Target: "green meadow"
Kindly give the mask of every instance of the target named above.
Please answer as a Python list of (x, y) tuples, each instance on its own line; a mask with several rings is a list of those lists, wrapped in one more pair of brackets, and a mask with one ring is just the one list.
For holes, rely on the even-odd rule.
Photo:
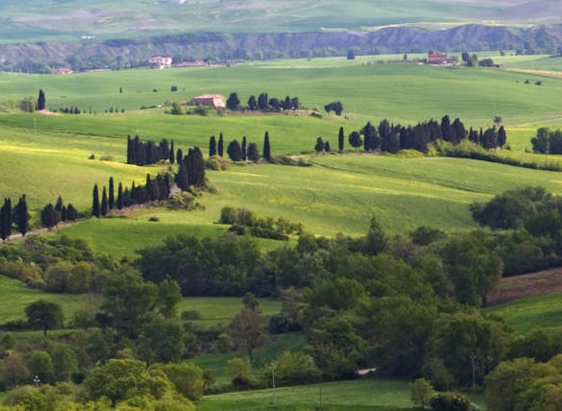
[[(201, 147), (206, 154), (210, 135), (224, 134), (225, 142), (244, 137), (262, 147), (264, 131), (269, 132), (273, 154), (291, 155), (313, 165), (309, 167), (262, 165), (232, 166), (226, 171), (207, 171), (207, 176), (213, 190), (197, 200), (203, 206), (194, 211), (171, 211), (161, 207), (144, 207), (115, 218), (84, 221), (64, 230), (66, 234), (86, 238), (97, 251), (134, 258), (137, 250), (159, 243), (165, 236), (187, 233), (199, 236), (218, 235), (226, 228), (216, 224), (223, 206), (246, 207), (262, 217), (283, 217), (303, 224), (310, 233), (332, 236), (339, 232), (351, 235), (363, 235), (369, 221), (375, 214), (385, 229), (393, 233), (404, 233), (424, 224), (448, 231), (468, 230), (476, 227), (467, 208), (471, 202), (484, 200), (514, 186), (541, 185), (555, 193), (561, 193), (561, 174), (476, 161), (431, 157), (377, 156), (350, 149), (346, 142), (346, 154), (313, 154), (314, 143), (319, 136), (337, 148), (337, 132), (341, 125), (347, 134), (362, 127), (368, 120), (377, 125), (384, 117), (394, 123), (411, 124), (447, 115), (461, 118), (467, 127), (491, 127), (494, 116), (501, 115), (508, 132), (509, 149), (500, 154), (523, 161), (560, 163), (560, 157), (542, 157), (526, 152), (538, 126), (561, 127), (562, 117), (558, 109), (562, 80), (489, 69), (428, 67), (405, 63), (378, 63), (379, 56), (363, 56), (353, 61), (342, 58), (259, 62), (230, 67), (78, 73), (67, 76), (0, 73), (0, 103), (8, 112), (0, 115), (0, 150), (5, 153), (0, 164), (1, 195), (17, 198), (25, 192), (33, 214), (60, 195), (87, 215), (90, 209), (93, 184), (106, 185), (110, 176), (127, 186), (145, 181), (146, 174), (167, 170), (168, 166), (135, 167), (125, 164), (126, 136), (138, 133), (143, 140), (173, 139), (177, 148)], [(165, 113), (168, 104), (208, 92), (227, 95), (235, 90), (244, 105), (251, 94), (268, 93), (270, 97), (298, 96), (303, 106), (321, 111), (323, 118), (311, 117), (308, 110), (276, 115), (221, 114), (172, 116)], [(36, 96), (40, 88), (45, 91), (49, 108), (77, 105), (88, 113), (79, 115), (18, 114), (14, 103), (27, 96)], [(344, 116), (323, 114), (323, 105), (334, 100), (343, 101)], [(544, 56), (534, 56), (538, 68), (547, 63)], [(125, 108), (125, 112), (104, 113), (108, 107)], [(263, 241), (264, 249), (278, 247), (278, 242)], [(385, 56), (388, 62), (402, 56)], [(161, 108), (139, 110), (143, 105)], [(543, 86), (533, 85), (540, 78)], [(175, 84), (179, 92), (170, 91)]]
[(562, 322), (562, 293), (556, 292), (541, 295), (528, 297), (495, 307), (489, 309), (489, 311), (504, 318), (507, 324), (522, 332), (528, 332), (537, 327), (559, 327)]

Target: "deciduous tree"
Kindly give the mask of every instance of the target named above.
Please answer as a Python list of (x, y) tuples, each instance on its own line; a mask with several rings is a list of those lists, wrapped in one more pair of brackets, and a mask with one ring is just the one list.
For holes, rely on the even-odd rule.
[(62, 308), (59, 304), (43, 300), (38, 300), (28, 305), (25, 309), (28, 324), (33, 327), (40, 327), (43, 331), (43, 335), (46, 336), (48, 330), (58, 328), (62, 326), (64, 321), (64, 316)]

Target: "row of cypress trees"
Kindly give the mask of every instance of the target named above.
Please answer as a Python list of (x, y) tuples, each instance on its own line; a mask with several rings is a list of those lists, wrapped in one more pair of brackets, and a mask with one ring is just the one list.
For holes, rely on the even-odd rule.
[[(232, 161), (244, 161), (248, 160), (256, 162), (260, 159), (259, 151), (255, 143), (248, 143), (246, 136), (243, 136), (241, 146), (236, 139), (235, 139), (230, 142), (227, 148), (226, 153)], [(210, 137), (209, 148), (209, 157), (217, 156), (224, 157), (224, 137), (222, 132), (220, 132), (218, 142), (217, 141), (214, 135)], [(266, 161), (270, 162), (272, 161), (269, 134), (267, 130), (264, 136), (263, 151), (262, 156)]]
[(174, 154), (174, 144), (173, 140), (169, 143), (167, 139), (163, 139), (158, 145), (153, 141), (142, 142), (137, 134), (133, 139), (129, 135), (127, 139), (127, 164), (132, 164), (142, 166), (152, 164), (162, 160), (165, 161), (169, 161), (173, 164), (175, 160)]
[(64, 204), (61, 196), (59, 196), (55, 205), (49, 203), (42, 209), (41, 214), (41, 222), (44, 227), (51, 228), (57, 225), (61, 221), (75, 221), (78, 217), (78, 212), (76, 208), (70, 203), (66, 206)]
[(121, 210), (126, 207), (139, 204), (143, 204), (154, 201), (164, 200), (169, 197), (172, 184), (171, 179), (169, 174), (160, 174), (154, 179), (147, 173), (145, 185), (137, 185), (133, 182), (130, 189), (119, 182), (117, 192), (117, 196), (115, 196), (115, 187), (113, 177), (110, 177), (108, 187), (103, 185), (101, 199), (100, 198), (99, 189), (97, 184), (94, 185), (92, 196), (92, 215), (96, 217), (105, 216), (113, 209)]
[(8, 239), (12, 233), (14, 223), (18, 231), (23, 237), (27, 233), (29, 226), (29, 222), (30, 216), (28, 212), (28, 208), (25, 193), (19, 199), (19, 200), (15, 207), (12, 207), (12, 203), (10, 198), (5, 198), (4, 203), (0, 209), (0, 238), (4, 240)]
[[(349, 144), (355, 148), (363, 147), (365, 151), (378, 151), (395, 153), (403, 149), (411, 149), (426, 152), (428, 144), (442, 139), (455, 145), (466, 139), (487, 149), (503, 148), (507, 142), (507, 133), (502, 125), (497, 130), (496, 125), (485, 130), (481, 128), (479, 131), (471, 127), (467, 130), (462, 121), (458, 117), (451, 124), (449, 116), (445, 114), (440, 123), (432, 119), (426, 122), (421, 122), (413, 126), (405, 126), (390, 124), (387, 119), (382, 120), (376, 128), (369, 122), (360, 130), (351, 132), (348, 137)], [(330, 151), (329, 142), (323, 142), (319, 136), (314, 147), (316, 151)], [(343, 152), (345, 143), (344, 127), (340, 127), (338, 135), (338, 150)]]

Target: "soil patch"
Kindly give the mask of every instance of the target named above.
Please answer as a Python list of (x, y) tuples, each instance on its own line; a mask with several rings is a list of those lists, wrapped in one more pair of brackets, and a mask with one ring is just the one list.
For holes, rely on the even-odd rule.
[(488, 296), (488, 306), (493, 306), (503, 304), (512, 301), (530, 296), (543, 294), (553, 292), (562, 291), (562, 268), (547, 270), (529, 274), (502, 278), (496, 288)]

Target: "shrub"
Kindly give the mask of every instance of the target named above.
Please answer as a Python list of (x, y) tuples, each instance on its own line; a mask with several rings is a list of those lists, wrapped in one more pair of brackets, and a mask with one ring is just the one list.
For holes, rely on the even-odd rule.
[(429, 404), (434, 411), (468, 411), (470, 408), (470, 403), (469, 399), (465, 396), (461, 394), (453, 392), (447, 392), (443, 393), (438, 393), (431, 397)]

